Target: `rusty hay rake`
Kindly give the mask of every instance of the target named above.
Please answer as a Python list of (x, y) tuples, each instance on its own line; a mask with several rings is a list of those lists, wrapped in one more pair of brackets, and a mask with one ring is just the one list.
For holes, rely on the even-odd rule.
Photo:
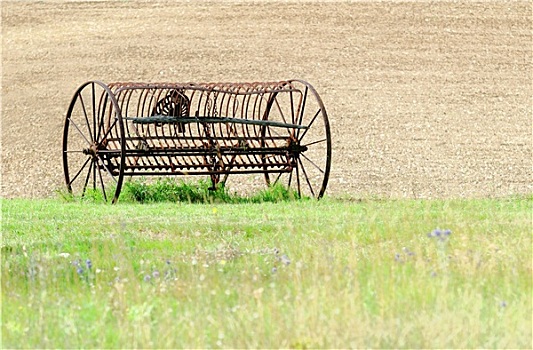
[(83, 196), (90, 190), (101, 192), (106, 201), (117, 202), (125, 177), (136, 176), (198, 175), (209, 176), (214, 187), (221, 182), (227, 183), (230, 174), (260, 174), (266, 184), (281, 183), (294, 190), (301, 196), (322, 197), (327, 187), (331, 163), (331, 136), (327, 113), (320, 96), (310, 84), (300, 79), (275, 82), (233, 83), (117, 83), (107, 84), (97, 81), (89, 81), (79, 87), (72, 98), (65, 120), (63, 140), (63, 167), (68, 192)]

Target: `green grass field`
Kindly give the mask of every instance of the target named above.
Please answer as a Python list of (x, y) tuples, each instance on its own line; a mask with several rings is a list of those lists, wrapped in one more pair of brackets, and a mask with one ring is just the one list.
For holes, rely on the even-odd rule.
[(276, 203), (204, 204), (166, 203), (138, 204), (121, 202), (114, 206), (85, 201), (2, 199), (1, 291), (2, 295), (2, 348), (302, 348), (344, 348), (348, 347), (397, 348), (532, 348), (532, 197), (500, 199), (458, 200), (374, 200), (352, 201), (327, 198), (321, 201), (284, 201)]

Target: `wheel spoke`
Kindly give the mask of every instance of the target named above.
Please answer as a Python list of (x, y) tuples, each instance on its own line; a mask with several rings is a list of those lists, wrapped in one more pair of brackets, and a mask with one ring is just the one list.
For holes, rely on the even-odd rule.
[[(305, 108), (308, 92), (308, 87), (306, 86), (304, 94), (300, 112), (300, 116), (297, 125), (301, 125), (301, 124), (303, 120)], [(296, 137), (298, 139), (300, 133), (300, 129), (298, 129)]]
[[(106, 193), (103, 179), (100, 167), (98, 167), (98, 172), (101, 185), (104, 198), (105, 202), (107, 202), (107, 197)], [(96, 169), (96, 166), (95, 167)]]
[(94, 161), (93, 168), (93, 191), (96, 191), (96, 177), (97, 167), (97, 163), (98, 162)]
[[(279, 106), (279, 102), (276, 97), (275, 100), (275, 102), (278, 110), (280, 114), (281, 118), (285, 124), (288, 124), (286, 120), (285, 116), (282, 110), (280, 104)], [(290, 135), (290, 131), (289, 128), (287, 128), (287, 131)], [(282, 135), (277, 134), (280, 136)], [(269, 129), (271, 129), (270, 127)]]
[(100, 136), (102, 129), (103, 131), (105, 113), (107, 105), (107, 101), (108, 97), (106, 93), (103, 103), (103, 109), (101, 113), (100, 114), (101, 116), (99, 120), (98, 131), (97, 135), (96, 140), (100, 140)]
[(116, 184), (118, 184), (118, 182), (115, 178), (112, 173), (109, 169), (105, 164), (102, 159), (98, 157), (98, 159), (101, 163), (101, 164)]
[(313, 197), (315, 197), (315, 193), (314, 192), (308, 176), (302, 161), (298, 157), (298, 162), (300, 165), (302, 169), (303, 175), (304, 173), (305, 178), (310, 190)]
[(105, 140), (118, 121), (118, 118), (115, 118), (115, 120), (111, 126), (109, 128), (105, 134), (105, 135), (100, 139)]
[(307, 132), (311, 127), (314, 122), (320, 113), (321, 111), (321, 109), (319, 109), (316, 113), (307, 127), (307, 128), (304, 132), (300, 137), (298, 140), (301, 141), (303, 139)]
[(325, 171), (323, 170), (310, 159), (304, 154), (302, 153), (299, 154), (301, 155), (316, 168), (322, 173), (325, 174)]
[(72, 184), (80, 174), (83, 170), (87, 164), (91, 159), (92, 158), (87, 158), (86, 160), (80, 169), (68, 184), (68, 186), (71, 186)]
[(89, 145), (91, 145), (91, 143), (82, 132), (73, 120), (69, 117), (69, 119), (68, 119), (71, 124), (72, 122), (72, 124)]
[(316, 144), (327, 141), (327, 139), (322, 139), (320, 140), (314, 141), (307, 144), (301, 146), (307, 147), (315, 144)]
[(278, 173), (276, 180), (272, 183), (275, 184), (279, 181), (279, 180), (281, 176), (283, 173), (280, 172), (281, 173)]
[(301, 193), (300, 180), (299, 168), (297, 164), (296, 167), (296, 176), (298, 192), (298, 196), (301, 197)]
[(94, 165), (94, 161), (90, 164), (89, 168), (85, 181), (83, 188), (81, 197), (84, 197), (90, 177), (93, 165)]
[(96, 108), (96, 101), (95, 84), (93, 81), (92, 86), (92, 94), (93, 120), (93, 142), (96, 138), (96, 117), (97, 113)]
[(82, 93), (78, 93), (78, 97), (79, 97), (82, 108), (87, 126), (88, 127), (89, 135), (91, 138), (91, 142), (94, 142), (94, 138), (92, 134), (92, 131), (90, 125), (89, 119), (87, 113), (87, 112), (83, 98), (84, 97), (80, 94)]

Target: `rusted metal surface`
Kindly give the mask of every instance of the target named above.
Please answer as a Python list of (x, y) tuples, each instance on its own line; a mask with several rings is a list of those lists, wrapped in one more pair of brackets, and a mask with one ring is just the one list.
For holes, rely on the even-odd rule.
[(313, 87), (304, 81), (290, 81), (243, 83), (118, 83), (106, 84), (95, 81), (85, 83), (75, 93), (67, 113), (63, 142), (63, 160), (66, 184), (69, 191), (83, 195), (89, 190), (100, 191), (106, 200), (117, 201), (124, 176), (208, 175), (215, 186), (220, 181), (226, 182), (230, 174), (263, 174), (266, 184), (281, 182), (294, 189), (300, 194), (319, 198), (324, 194), (328, 181), (331, 162), (331, 138), (327, 113), (319, 96)]

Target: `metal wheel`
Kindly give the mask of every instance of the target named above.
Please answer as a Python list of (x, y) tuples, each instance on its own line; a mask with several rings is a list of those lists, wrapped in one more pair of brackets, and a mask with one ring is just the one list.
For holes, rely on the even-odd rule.
[(106, 84), (96, 81), (91, 81), (80, 86), (73, 97), (68, 110), (64, 127), (63, 142), (63, 163), (65, 179), (68, 191), (74, 195), (84, 197), (90, 195), (115, 203), (118, 199), (121, 189), (123, 178), (125, 159), (125, 147), (124, 128), (121, 113), (114, 95)]
[(267, 185), (280, 183), (293, 190), (301, 197), (311, 197), (319, 199), (324, 195), (329, 178), (331, 163), (331, 135), (327, 112), (320, 97), (316, 91), (309, 83), (299, 80), (290, 80), (290, 85), (295, 89), (293, 92), (276, 94), (268, 115), (268, 120), (298, 125), (306, 128), (270, 128), (267, 136), (286, 136), (289, 153), (290, 172), (275, 174), (264, 173)]

